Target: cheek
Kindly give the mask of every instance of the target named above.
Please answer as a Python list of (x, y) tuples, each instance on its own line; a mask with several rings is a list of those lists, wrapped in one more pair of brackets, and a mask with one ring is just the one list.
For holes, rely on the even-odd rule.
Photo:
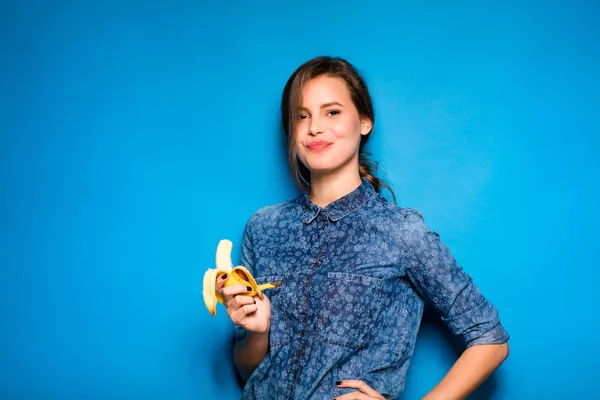
[(302, 146), (302, 141), (299, 137), (299, 135), (295, 135), (295, 147), (297, 151), (301, 151), (300, 150)]
[(331, 127), (331, 131), (334, 136), (337, 140), (343, 140), (353, 144), (360, 142), (360, 129), (361, 127), (360, 122), (345, 120), (347, 121), (341, 121)]
[(295, 146), (296, 154), (296, 158), (297, 156), (300, 160), (304, 161), (306, 150), (301, 141), (297, 136), (296, 138)]

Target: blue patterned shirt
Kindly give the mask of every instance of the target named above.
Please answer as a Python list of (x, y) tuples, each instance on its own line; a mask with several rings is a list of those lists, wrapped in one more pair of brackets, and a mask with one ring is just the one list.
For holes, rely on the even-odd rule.
[[(425, 301), (433, 305), (453, 333), (460, 336), (466, 346), (504, 343), (510, 338), (500, 323), (497, 310), (482, 295), (471, 279), (456, 262), (437, 234), (427, 227), (419, 211), (397, 207), (377, 193), (369, 181), (363, 179), (361, 185), (352, 192), (322, 208), (311, 202), (308, 194), (304, 193), (294, 200), (259, 209), (247, 223), (242, 244), (242, 262), (260, 282), (281, 281), (282, 286), (266, 291), (271, 303), (270, 351), (245, 384), (242, 399), (330, 399), (355, 390), (336, 388), (335, 381), (347, 379), (361, 379), (387, 399), (396, 399), (404, 389), (405, 378), (414, 347)], [(246, 331), (237, 327), (236, 339), (242, 338)]]

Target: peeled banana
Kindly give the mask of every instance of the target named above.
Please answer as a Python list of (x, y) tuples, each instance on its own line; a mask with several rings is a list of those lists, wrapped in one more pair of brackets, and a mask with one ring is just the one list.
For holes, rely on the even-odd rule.
[(223, 304), (223, 298), (221, 294), (216, 291), (216, 282), (219, 277), (225, 274), (229, 275), (223, 285), (226, 286), (241, 284), (252, 289), (243, 295), (252, 296), (258, 295), (261, 300), (264, 296), (262, 291), (280, 286), (281, 282), (271, 282), (264, 284), (258, 285), (248, 270), (242, 266), (238, 266), (234, 268), (231, 260), (232, 242), (228, 240), (221, 240), (218, 245), (216, 255), (216, 269), (210, 269), (205, 272), (203, 282), (203, 294), (205, 305), (212, 316), (216, 315), (216, 305), (217, 301)]

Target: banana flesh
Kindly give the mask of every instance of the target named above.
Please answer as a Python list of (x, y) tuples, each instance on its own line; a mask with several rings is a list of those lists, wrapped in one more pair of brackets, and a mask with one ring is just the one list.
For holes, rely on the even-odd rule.
[(252, 297), (258, 295), (261, 300), (264, 295), (262, 291), (280, 286), (282, 282), (271, 282), (264, 284), (258, 285), (253, 277), (247, 269), (241, 265), (234, 268), (231, 260), (232, 242), (228, 240), (221, 240), (218, 245), (216, 255), (216, 269), (210, 269), (205, 272), (203, 282), (203, 296), (205, 304), (209, 312), (212, 316), (216, 315), (216, 302), (223, 303), (223, 298), (221, 294), (216, 291), (216, 282), (219, 277), (225, 274), (229, 275), (223, 285), (227, 286), (239, 284), (252, 288), (249, 292), (243, 294)]

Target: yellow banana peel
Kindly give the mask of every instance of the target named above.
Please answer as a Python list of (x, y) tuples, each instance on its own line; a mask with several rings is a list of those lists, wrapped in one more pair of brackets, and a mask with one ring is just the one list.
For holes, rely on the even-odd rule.
[(258, 285), (253, 277), (245, 267), (241, 266), (237, 266), (234, 268), (231, 260), (232, 242), (228, 240), (221, 240), (218, 245), (216, 255), (216, 269), (209, 269), (205, 272), (203, 282), (203, 294), (205, 305), (212, 316), (216, 315), (216, 306), (217, 302), (223, 304), (223, 298), (221, 294), (216, 291), (216, 282), (218, 278), (225, 274), (229, 275), (223, 285), (226, 286), (241, 284), (252, 289), (243, 295), (252, 296), (258, 295), (261, 300), (264, 295), (262, 291), (280, 286), (282, 282), (271, 282)]

